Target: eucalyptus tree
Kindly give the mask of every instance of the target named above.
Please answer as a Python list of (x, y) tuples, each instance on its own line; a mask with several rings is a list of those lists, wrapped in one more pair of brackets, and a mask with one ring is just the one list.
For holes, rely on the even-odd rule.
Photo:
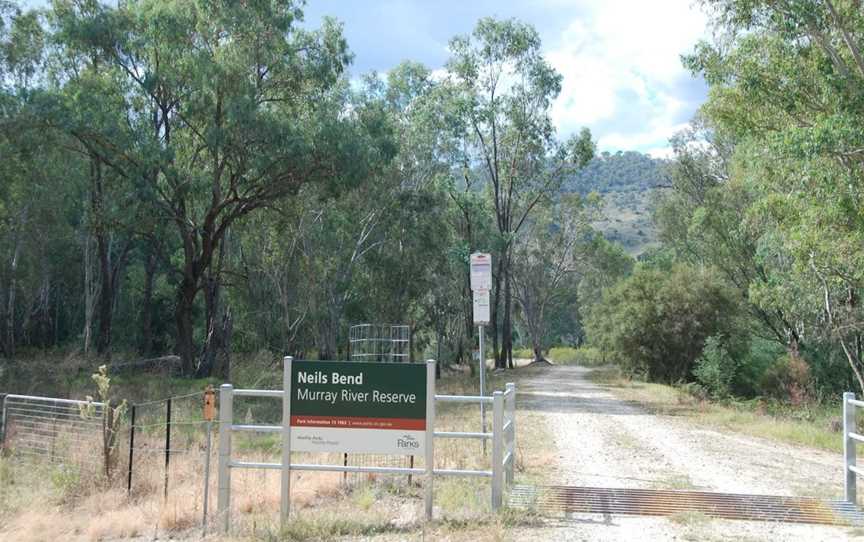
[[(221, 301), (221, 271), (218, 265), (227, 233), (238, 220), (295, 192), (304, 184), (320, 182), (335, 186), (349, 185), (365, 175), (368, 154), (373, 154), (377, 145), (361, 120), (344, 108), (344, 88), (338, 84), (350, 57), (339, 25), (328, 18), (320, 30), (301, 29), (302, 12), (295, 2), (283, 1), (247, 6), (232, 2), (139, 0), (122, 3), (116, 8), (89, 5), (87, 11), (58, 0), (54, 6), (61, 34), (98, 50), (121, 74), (130, 144), (119, 146), (109, 134), (78, 126), (79, 137), (112, 169), (139, 184), (141, 196), (150, 200), (163, 219), (174, 224), (181, 244), (176, 272), (177, 288), (175, 310), (177, 352), (182, 359), (184, 372), (206, 375), (213, 371), (214, 349), (226, 349), (218, 324), (225, 316)], [(194, 319), (196, 300), (203, 291), (205, 316), (203, 335), (208, 338), (201, 353), (196, 346)]]
[[(499, 238), (496, 254), (492, 314), (493, 325), (501, 324), (501, 352), (498, 352), (498, 333), (493, 333), (493, 345), (499, 367), (512, 360), (512, 294), (511, 279), (512, 249), (514, 238), (539, 202), (558, 188), (572, 168), (584, 166), (593, 155), (594, 147), (587, 128), (562, 145), (555, 137), (555, 130), (550, 117), (550, 109), (561, 88), (561, 76), (542, 58), (540, 37), (533, 27), (516, 21), (485, 18), (479, 21), (471, 35), (455, 37), (450, 43), (452, 55), (447, 64), (448, 80), (456, 89), (452, 105), (462, 120), (462, 137), (466, 151), (463, 167), (467, 174), (479, 177), (489, 184)], [(498, 315), (503, 303), (503, 319)]]
[(549, 334), (555, 317), (559, 317), (568, 309), (575, 312), (576, 306), (569, 306), (576, 297), (580, 274), (584, 271), (588, 247), (593, 236), (590, 225), (599, 211), (596, 198), (585, 199), (575, 194), (561, 195), (560, 200), (539, 206), (515, 242), (513, 268), (512, 272), (515, 298), (518, 303), (536, 362), (543, 360), (543, 352), (551, 338)]
[[(3, 332), (0, 336), (0, 350), (10, 357), (15, 354), (17, 344), (45, 346), (59, 342), (61, 334), (59, 294), (62, 282), (69, 279), (63, 259), (68, 257), (70, 225), (67, 202), (75, 197), (76, 159), (63, 160), (63, 141), (34, 128), (30, 98), (44, 83), (43, 71), (46, 35), (38, 12), (22, 10), (10, 2), (0, 2), (0, 155), (4, 156), (0, 163), (0, 252), (3, 256), (0, 272), (0, 312)], [(65, 174), (67, 183), (58, 182)]]
[(778, 343), (795, 353), (803, 346), (801, 332), (801, 316), (794, 307), (771, 303), (757, 294), (781, 273), (783, 253), (772, 239), (770, 225), (752, 219), (744, 220), (759, 197), (754, 188), (731, 175), (735, 144), (704, 117), (697, 116), (688, 129), (678, 134), (672, 141), (676, 159), (670, 165), (670, 189), (661, 193), (657, 199), (654, 214), (661, 240), (665, 246), (675, 251), (677, 259), (696, 265), (707, 265), (715, 267), (739, 293), (754, 321), (753, 334)]
[(687, 61), (692, 70), (702, 73), (712, 88), (705, 113), (738, 141), (734, 166), (738, 175), (751, 184), (758, 198), (752, 207), (751, 216), (772, 228), (773, 245), (768, 251), (787, 258), (777, 260), (775, 278), (755, 293), (767, 307), (809, 305), (810, 327), (824, 328), (843, 352), (860, 387), (864, 390), (864, 314), (860, 302), (864, 281), (861, 242), (864, 237), (864, 207), (861, 203), (864, 188), (864, 73), (864, 15), (857, 0), (794, 0), (766, 1), (715, 0), (704, 2), (713, 15), (722, 39), (718, 44), (702, 44)]

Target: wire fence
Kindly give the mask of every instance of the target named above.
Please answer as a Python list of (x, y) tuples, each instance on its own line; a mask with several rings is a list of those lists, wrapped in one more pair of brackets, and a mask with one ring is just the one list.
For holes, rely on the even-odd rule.
[(213, 423), (205, 418), (202, 406), (205, 395), (203, 391), (164, 399), (135, 404), (130, 407), (129, 424), (126, 430), (127, 452), (126, 488), (131, 498), (147, 495), (161, 494), (166, 502), (183, 503), (184, 514), (190, 513), (206, 522), (207, 499), (212, 489), (208, 469), (213, 460), (208, 443), (212, 441)]
[[(208, 518), (214, 518), (215, 508), (218, 421), (208, 421), (204, 407), (206, 390), (139, 403), (130, 404), (117, 430), (112, 466), (112, 483), (125, 489), (130, 499), (161, 499), (166, 514), (178, 514), (189, 527), (188, 518), (193, 517), (208, 530)], [(10, 458), (37, 462), (76, 469), (83, 475), (89, 472), (94, 478), (104, 476), (103, 433), (103, 404), (56, 398), (8, 395), (0, 397), (3, 407), (0, 428), (0, 449)], [(235, 436), (235, 449), (239, 457), (265, 461), (278, 458), (281, 452), (281, 441), (278, 434), (249, 434)], [(280, 402), (252, 397), (245, 397), (236, 402), (236, 421), (278, 425), (282, 423)], [(325, 454), (319, 462), (366, 466), (413, 466), (413, 457), (363, 454)], [(266, 473), (249, 473), (245, 481), (239, 476), (237, 482), (251, 493), (249, 507), (269, 502), (273, 480), (266, 479)], [(376, 475), (356, 473), (330, 475), (345, 489), (376, 482)], [(392, 481), (407, 484), (412, 480), (408, 475)]]
[(84, 468), (97, 472), (102, 463), (100, 449), (102, 438), (102, 403), (34, 396), (6, 394), (2, 402), (2, 442), (4, 452), (14, 457), (28, 458), (73, 467)]

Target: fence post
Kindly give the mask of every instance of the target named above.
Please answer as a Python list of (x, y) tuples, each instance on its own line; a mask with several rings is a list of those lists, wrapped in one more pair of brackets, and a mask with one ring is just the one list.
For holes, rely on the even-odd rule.
[(426, 399), (426, 423), (425, 446), (425, 475), (426, 479), (425, 502), (426, 521), (431, 521), (433, 518), (433, 506), (434, 490), (433, 486), (434, 474), (434, 435), (435, 413), (435, 402), (436, 382), (435, 378), (436, 364), (435, 360), (430, 359), (426, 361), (427, 366)]
[(504, 408), (504, 397), (502, 391), (495, 391), (493, 394), (493, 417), (492, 430), (493, 434), (492, 453), (492, 484), (491, 488), (492, 508), (494, 512), (500, 509), (503, 501), (503, 430)]
[(508, 417), (510, 421), (510, 436), (508, 440), (507, 450), (510, 454), (510, 459), (507, 466), (506, 477), (506, 482), (508, 485), (513, 483), (514, 477), (514, 472), (516, 445), (516, 427), (515, 423), (516, 407), (516, 387), (515, 383), (506, 383), (506, 389), (510, 401), (507, 403)]
[(129, 458), (127, 478), (127, 496), (132, 494), (131, 493), (134, 459), (134, 440), (135, 434), (136, 412), (136, 406), (133, 404), (131, 407), (130, 439), (129, 440)]
[(206, 536), (208, 511), (209, 511), (209, 493), (212, 447), (212, 422), (214, 418), (215, 396), (215, 392), (209, 383), (204, 392), (203, 417), (206, 421), (206, 432), (205, 463), (203, 504), (202, 527), (202, 536)]
[(233, 420), (233, 385), (224, 383), (220, 388), (219, 413), (219, 453), (218, 476), (217, 509), (217, 515), (221, 524), (221, 532), (228, 533), (230, 523), (230, 485), (231, 435)]
[(282, 440), (282, 458), (281, 481), (281, 520), (283, 528), (287, 525), (290, 512), (290, 486), (291, 464), (291, 427), (290, 423), (291, 415), (291, 406), (292, 370), (293, 357), (287, 355), (283, 360), (284, 364), (283, 369), (283, 391)]
[(2, 409), (2, 418), (0, 418), (0, 450), (4, 450), (6, 443), (6, 420), (7, 400), (8, 394), (3, 394)]
[(855, 406), (849, 402), (855, 399), (855, 394), (851, 392), (845, 392), (843, 395), (843, 437), (844, 459), (844, 473), (845, 477), (844, 486), (844, 497), (847, 502), (855, 503), (857, 499), (856, 474), (850, 467), (856, 466), (856, 445), (855, 440), (850, 437), (850, 433), (856, 432), (856, 425)]
[(165, 454), (164, 493), (164, 498), (167, 499), (169, 478), (170, 452), (171, 422), (172, 404), (172, 400), (170, 397), (167, 399), (166, 410), (165, 448)]

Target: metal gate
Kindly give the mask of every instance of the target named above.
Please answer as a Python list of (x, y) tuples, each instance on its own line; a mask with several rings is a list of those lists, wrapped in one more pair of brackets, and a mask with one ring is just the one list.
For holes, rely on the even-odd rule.
[[(13, 455), (65, 465), (98, 469), (101, 464), (100, 448), (102, 425), (102, 403), (46, 397), (8, 394), (4, 396), (0, 429), (2, 447)], [(84, 409), (89, 403), (93, 409)]]

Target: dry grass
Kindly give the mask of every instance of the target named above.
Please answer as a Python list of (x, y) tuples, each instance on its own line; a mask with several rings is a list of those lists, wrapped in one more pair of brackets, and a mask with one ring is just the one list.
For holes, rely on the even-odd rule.
[(832, 411), (836, 417), (840, 412), (839, 403), (834, 411), (823, 408), (811, 419), (802, 419), (769, 414), (750, 403), (719, 403), (695, 398), (684, 390), (668, 385), (635, 381), (625, 378), (619, 370), (612, 368), (595, 369), (589, 375), (592, 381), (602, 385), (616, 396), (635, 403), (657, 414), (684, 417), (701, 424), (767, 439), (831, 451), (838, 452), (842, 450), (842, 438), (832, 425)]
[[(125, 491), (126, 451), (121, 449), (118, 471), (112, 483), (106, 483), (95, 469), (79, 471), (0, 458), (0, 538), (25, 542), (48, 541), (94, 541), (136, 538), (201, 539), (204, 449), (202, 432), (179, 430), (172, 437), (172, 448), (186, 450), (171, 457), (168, 499), (163, 498), (164, 454), (136, 452), (132, 494)], [(491, 515), (488, 479), (435, 478), (436, 523), (423, 522), (423, 477), (415, 477), (411, 486), (403, 476), (354, 477), (346, 487), (341, 473), (295, 472), (292, 478), (292, 522), (285, 531), (278, 528), (280, 497), (278, 471), (236, 470), (232, 472), (232, 539), (299, 540), (329, 540), (335, 537), (376, 536), (398, 540), (428, 537), (446, 540), (503, 540), (508, 524), (527, 521), (523, 514), (517, 520), (505, 514)], [(519, 481), (540, 480), (552, 455), (540, 444), (546, 440), (545, 425), (538, 414), (517, 412), (517, 439), (516, 476)], [(489, 469), (491, 446), (484, 457), (480, 441), (461, 439), (436, 439), (436, 468)], [(440, 404), (437, 411), (436, 430), (479, 431), (479, 408), (475, 405)], [(271, 435), (257, 436), (237, 435), (234, 448), (235, 458), (249, 461), (278, 462), (279, 442)], [(466, 374), (450, 373), (438, 383), (438, 394), (477, 394)], [(209, 533), (216, 531), (216, 434), (211, 459)], [(161, 431), (136, 431), (136, 448), (164, 448)], [(341, 464), (341, 454), (304, 454), (295, 461)], [(500, 390), (515, 374), (490, 375), (490, 387)], [(415, 466), (423, 468), (423, 458), (417, 456)]]

